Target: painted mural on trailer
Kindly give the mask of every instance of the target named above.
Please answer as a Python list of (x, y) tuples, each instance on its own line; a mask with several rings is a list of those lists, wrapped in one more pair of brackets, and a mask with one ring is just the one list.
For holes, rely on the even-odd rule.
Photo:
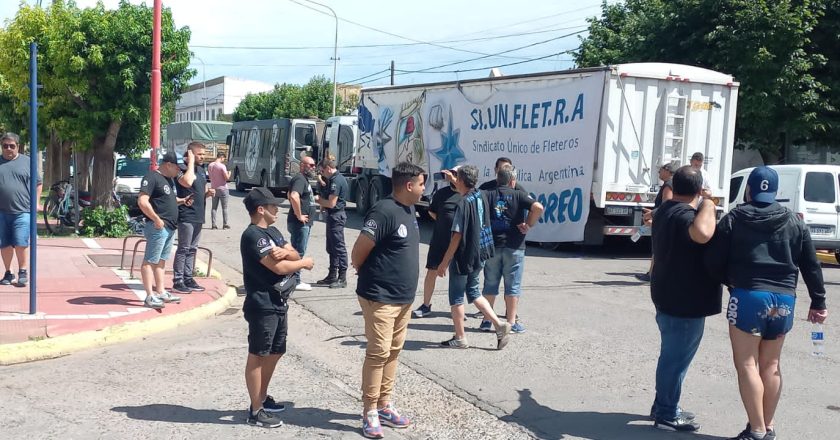
[(360, 109), (361, 147), (370, 149), (377, 161), (380, 173), (389, 176), (391, 168), (400, 161), (408, 161), (424, 168), (430, 174), (459, 165), (470, 164), (479, 167), (479, 182), (495, 179), (494, 164), (498, 157), (510, 157), (517, 169), (518, 182), (546, 207), (546, 211), (539, 223), (529, 234), (528, 239), (536, 241), (571, 241), (582, 240), (588, 213), (599, 116), (604, 79), (602, 73), (538, 83), (530, 88), (517, 85), (484, 88), (486, 96), (474, 96), (481, 92), (452, 88), (419, 92), (398, 90), (364, 95)]

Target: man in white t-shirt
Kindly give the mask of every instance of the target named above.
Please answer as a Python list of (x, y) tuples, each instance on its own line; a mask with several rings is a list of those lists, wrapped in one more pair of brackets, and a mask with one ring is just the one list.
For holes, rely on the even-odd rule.
[(706, 198), (712, 198), (711, 187), (708, 177), (708, 174), (703, 167), (704, 163), (704, 155), (700, 152), (696, 152), (691, 156), (690, 163), (691, 167), (700, 172), (702, 176), (703, 180), (703, 185), (701, 195)]

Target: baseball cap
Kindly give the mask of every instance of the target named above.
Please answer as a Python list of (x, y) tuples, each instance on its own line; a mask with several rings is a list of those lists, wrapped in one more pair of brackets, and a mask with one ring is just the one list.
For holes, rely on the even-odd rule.
[(747, 181), (749, 189), (751, 200), (762, 203), (775, 203), (779, 181), (777, 172), (771, 168), (764, 166), (756, 167), (750, 174)]
[(246, 196), (243, 201), (248, 212), (254, 212), (257, 207), (269, 205), (280, 206), (281, 204), (281, 200), (275, 196), (267, 187), (255, 187)]
[(186, 170), (186, 165), (183, 159), (183, 157), (173, 150), (174, 151), (169, 151), (165, 153), (162, 157), (161, 161), (171, 163), (177, 165), (182, 171)]

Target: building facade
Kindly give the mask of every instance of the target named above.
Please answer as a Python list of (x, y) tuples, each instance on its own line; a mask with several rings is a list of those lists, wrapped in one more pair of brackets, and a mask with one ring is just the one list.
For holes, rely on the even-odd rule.
[(262, 82), (222, 76), (194, 84), (188, 87), (177, 102), (175, 109), (175, 122), (227, 120), (245, 96), (250, 93), (258, 93), (272, 90), (274, 85)]

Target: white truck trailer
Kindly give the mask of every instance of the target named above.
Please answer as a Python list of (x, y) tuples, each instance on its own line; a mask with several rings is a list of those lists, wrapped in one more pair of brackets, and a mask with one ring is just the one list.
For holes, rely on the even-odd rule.
[[(705, 155), (704, 168), (719, 210), (727, 210), (737, 102), (738, 83), (729, 75), (692, 66), (658, 63), (637, 63), (603, 67), (450, 82), (362, 89), (357, 128), (358, 136), (353, 149), (341, 148), (338, 161), (351, 182), (351, 197), (363, 212), (390, 191), (390, 170), (399, 161), (409, 161), (423, 167), (430, 175), (453, 166), (471, 164), (479, 168), (480, 182), (495, 178), (493, 168), (497, 157), (509, 157), (517, 169), (519, 183), (546, 207), (544, 215), (528, 235), (528, 241), (601, 243), (606, 235), (632, 236), (642, 227), (642, 208), (651, 206), (659, 187), (658, 168), (669, 161), (685, 165), (696, 151)], [(427, 189), (430, 195), (441, 182), (429, 182)]]

